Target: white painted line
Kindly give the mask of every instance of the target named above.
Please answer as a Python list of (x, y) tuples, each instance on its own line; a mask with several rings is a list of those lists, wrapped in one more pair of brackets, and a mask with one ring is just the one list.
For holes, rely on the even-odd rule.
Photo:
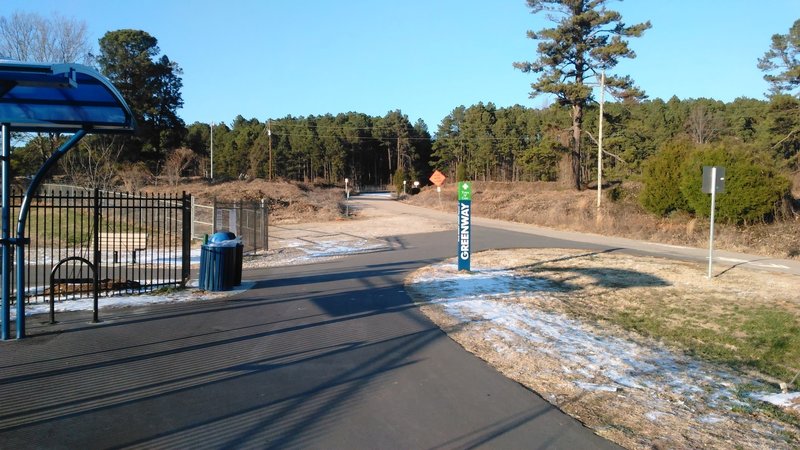
[(767, 268), (784, 269), (786, 270), (791, 269), (787, 266), (783, 265), (770, 263), (771, 264), (764, 264), (750, 263), (748, 264), (753, 265), (759, 267)]
[(720, 261), (730, 262), (737, 263), (750, 263), (750, 261), (746, 260), (739, 259), (733, 258), (719, 257), (715, 258)]
[(682, 246), (676, 245), (665, 244), (659, 243), (651, 243), (652, 245), (662, 247), (678, 249), (691, 249), (691, 247)]
[(788, 270), (791, 268), (784, 265), (772, 263), (759, 263), (755, 261), (750, 261), (741, 259), (733, 258), (722, 257), (718, 257), (714, 258), (722, 262), (727, 262), (741, 264), (763, 268)]

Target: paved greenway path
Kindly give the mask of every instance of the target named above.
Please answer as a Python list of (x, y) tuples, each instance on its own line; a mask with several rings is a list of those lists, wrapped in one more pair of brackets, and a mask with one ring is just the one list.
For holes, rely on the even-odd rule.
[[(244, 278), (257, 281), (255, 288), (224, 300), (105, 311), (100, 324), (88, 324), (90, 313), (60, 314), (58, 326), (43, 325), (44, 318), (29, 319), (30, 339), (0, 343), (0, 448), (389, 448), (611, 448), (609, 444), (523, 387), (507, 379), (459, 347), (415, 309), (403, 288), (403, 278), (412, 269), (452, 256), (456, 241), (451, 232), (394, 236), (392, 250), (352, 256), (326, 263), (248, 271)], [(602, 249), (610, 246), (564, 240), (549, 236), (476, 226), (476, 245), (483, 248), (533, 246)], [(402, 214), (411, 214), (407, 206), (364, 201), (362, 207), (404, 208)]]

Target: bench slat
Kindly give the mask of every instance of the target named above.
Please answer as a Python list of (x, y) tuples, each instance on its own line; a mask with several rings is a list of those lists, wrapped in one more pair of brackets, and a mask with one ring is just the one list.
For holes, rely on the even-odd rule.
[(110, 250), (142, 250), (147, 248), (147, 233), (99, 233), (99, 243), (102, 248)]

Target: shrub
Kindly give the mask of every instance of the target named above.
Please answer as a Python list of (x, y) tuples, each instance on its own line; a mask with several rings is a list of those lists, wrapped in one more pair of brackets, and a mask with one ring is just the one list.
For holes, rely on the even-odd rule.
[(726, 169), (725, 184), (725, 192), (716, 196), (717, 217), (722, 221), (740, 224), (773, 219), (778, 204), (789, 194), (790, 186), (789, 180), (779, 173), (773, 160), (759, 152), (755, 148), (738, 143), (732, 143), (699, 148), (691, 153), (685, 163), (681, 174), (680, 189), (688, 204), (689, 210), (701, 216), (708, 216), (710, 212), (711, 195), (701, 192), (703, 166), (722, 166)]
[(605, 191), (605, 195), (608, 200), (612, 202), (618, 202), (625, 198), (626, 194), (621, 184), (615, 184), (609, 188)]
[(406, 180), (406, 171), (402, 168), (398, 168), (395, 173), (393, 178), (395, 190), (398, 195), (403, 193), (403, 181)]
[(680, 188), (680, 183), (682, 168), (688, 155), (692, 153), (694, 147), (686, 141), (670, 142), (652, 156), (646, 160), (643, 166), (643, 176), (644, 188), (640, 195), (640, 202), (645, 209), (653, 213), (664, 216), (674, 211), (688, 210), (689, 206)]

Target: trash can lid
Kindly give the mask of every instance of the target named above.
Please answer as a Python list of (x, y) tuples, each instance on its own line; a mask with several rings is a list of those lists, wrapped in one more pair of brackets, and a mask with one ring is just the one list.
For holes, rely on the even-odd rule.
[(235, 234), (229, 231), (222, 231), (214, 233), (209, 239), (209, 242), (216, 243), (231, 240), (236, 238)]

